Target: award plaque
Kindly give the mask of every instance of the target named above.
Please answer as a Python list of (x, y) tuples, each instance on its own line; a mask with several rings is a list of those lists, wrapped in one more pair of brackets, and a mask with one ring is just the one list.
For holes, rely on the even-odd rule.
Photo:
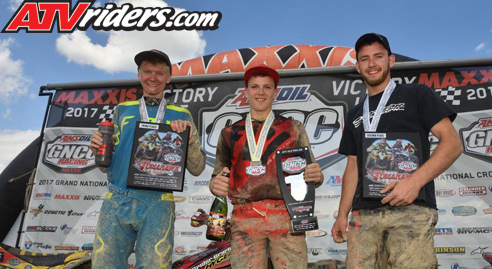
[(318, 223), (317, 218), (314, 214), (315, 192), (314, 182), (306, 183), (303, 178), (305, 167), (311, 162), (308, 147), (299, 148), (276, 151), (276, 160), (277, 174), (281, 191), (291, 219), (292, 232), (301, 232), (318, 229)]
[[(380, 191), (393, 182), (402, 180), (408, 177), (422, 165), (422, 147), (419, 133), (415, 132), (390, 132), (386, 133), (364, 133), (363, 142), (363, 148), (366, 153), (363, 156), (363, 178), (362, 182), (363, 198), (382, 199), (390, 193), (381, 194)], [(416, 200), (424, 200), (424, 194), (422, 188)]]
[(127, 186), (137, 188), (165, 191), (183, 191), (185, 169), (190, 128), (188, 127), (183, 133), (177, 133), (172, 130), (170, 125), (145, 122), (138, 121), (136, 126), (127, 181)]

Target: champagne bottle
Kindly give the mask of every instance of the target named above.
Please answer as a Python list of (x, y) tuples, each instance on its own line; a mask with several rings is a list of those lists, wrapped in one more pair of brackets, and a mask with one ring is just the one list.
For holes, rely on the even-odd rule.
[[(207, 224), (206, 238), (210, 240), (219, 241), (224, 240), (226, 236), (227, 222), (228, 209), (226, 196), (222, 195), (218, 195), (215, 199), (211, 207), (209, 217)], [(228, 174), (224, 174), (222, 175), (228, 177)]]

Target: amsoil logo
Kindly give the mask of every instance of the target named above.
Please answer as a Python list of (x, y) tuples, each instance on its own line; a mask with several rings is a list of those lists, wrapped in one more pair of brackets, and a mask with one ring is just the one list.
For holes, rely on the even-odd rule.
[(77, 6), (72, 9), (71, 1), (62, 1), (58, 0), (49, 2), (41, 1), (25, 0), (21, 5), (2, 31), (2, 33), (19, 32), (22, 28), (28, 32), (38, 32), (51, 33), (54, 27), (55, 21), (59, 22), (57, 31), (61, 33), (71, 33), (76, 29), (84, 31), (91, 27), (95, 30), (99, 30), (108, 31), (112, 30), (121, 31), (129, 31), (136, 30), (140, 31), (148, 29), (153, 31), (168, 30), (213, 30), (217, 29), (222, 16), (220, 12), (193, 12), (183, 11), (177, 13), (175, 9), (171, 7), (149, 7), (145, 8), (135, 7), (129, 3), (122, 4), (119, 8), (115, 3), (106, 3), (105, 7), (91, 8), (95, 0), (78, 1)]
[(477, 121), (472, 123), (467, 129), (461, 129), (460, 134), (464, 147), (464, 153), (475, 158), (492, 163), (492, 118), (482, 118)]
[(89, 146), (91, 135), (63, 135), (58, 137), (53, 141), (47, 143), (45, 153), (43, 159), (43, 163), (55, 171), (63, 173), (83, 173), (96, 167), (95, 162), (94, 155), (90, 149)]
[(471, 187), (461, 187), (459, 188), (459, 192), (460, 196), (477, 196), (486, 195), (487, 193), (487, 188), (484, 186), (475, 186)]
[[(304, 124), (307, 136), (311, 144), (311, 148), (316, 160), (323, 169), (340, 160), (345, 157), (337, 154), (339, 142), (341, 138), (344, 118), (344, 105), (340, 103), (330, 102), (326, 100), (318, 93), (310, 90), (311, 85), (307, 84), (291, 85), (279, 86), (279, 92), (274, 103), (273, 108), (275, 113), (288, 118), (292, 118)], [(244, 88), (239, 88), (235, 93), (233, 97), (228, 98), (216, 106), (202, 109), (199, 120), (201, 128), (205, 133), (204, 139), (202, 144), (208, 158), (207, 163), (212, 167), (215, 163), (215, 154), (217, 146), (217, 142), (222, 129), (244, 118), (249, 111), (249, 105), (246, 97)], [(221, 90), (226, 91), (226, 89), (218, 89)]]
[(47, 200), (51, 199), (52, 195), (51, 193), (37, 193), (33, 195), (33, 199), (36, 200)]

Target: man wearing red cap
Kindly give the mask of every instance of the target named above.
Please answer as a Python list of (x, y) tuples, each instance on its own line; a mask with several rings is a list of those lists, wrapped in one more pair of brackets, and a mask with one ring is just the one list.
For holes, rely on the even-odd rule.
[[(234, 207), (231, 218), (232, 222), (231, 228), (232, 232), (231, 241), (232, 248), (231, 259), (233, 268), (266, 268), (269, 255), (275, 268), (307, 268), (307, 248), (304, 234), (300, 233), (295, 234), (291, 232), (290, 218), (283, 199), (278, 182), (276, 164), (276, 150), (303, 147), (311, 147), (304, 128), (300, 122), (273, 113), (272, 108), (273, 103), (279, 90), (277, 87), (279, 79), (277, 71), (265, 65), (260, 65), (249, 69), (244, 73), (245, 91), (251, 109), (245, 118), (223, 129), (219, 138), (216, 155), (216, 163), (209, 187), (213, 195), (228, 195)], [(317, 187), (322, 184), (323, 178), (319, 164), (314, 162), (306, 166), (304, 173), (305, 182), (314, 182)], [(225, 172), (229, 177), (222, 176)], [(315, 160), (311, 152), (311, 159)]]
[[(143, 89), (143, 95), (140, 100), (121, 103), (115, 109), (113, 117), (116, 140), (111, 164), (106, 170), (109, 183), (107, 192), (102, 205), (95, 238), (92, 268), (128, 268), (128, 258), (135, 249), (136, 268), (171, 268), (173, 250), (174, 222), (175, 218), (174, 211), (175, 205), (172, 191), (165, 192), (157, 190), (136, 189), (126, 185), (130, 163), (131, 152), (134, 135), (138, 121), (169, 124), (174, 132), (182, 133), (187, 127), (191, 128), (186, 164), (187, 171), (196, 176), (202, 172), (205, 166), (205, 155), (200, 144), (198, 134), (190, 113), (187, 109), (168, 103), (164, 98), (164, 89), (171, 80), (172, 68), (169, 58), (165, 53), (158, 50), (150, 50), (138, 53), (134, 60), (138, 67), (138, 77)], [(101, 132), (95, 131), (90, 146), (94, 153), (102, 143)]]

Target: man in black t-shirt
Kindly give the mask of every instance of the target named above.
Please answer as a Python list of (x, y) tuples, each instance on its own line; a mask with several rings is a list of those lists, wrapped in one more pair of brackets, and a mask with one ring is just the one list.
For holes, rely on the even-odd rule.
[[(339, 213), (332, 230), (334, 241), (338, 243), (348, 241), (347, 264), (348, 268), (380, 268), (384, 260), (395, 268), (437, 268), (437, 260), (434, 252), (433, 239), (434, 228), (437, 221), (435, 191), (433, 179), (446, 170), (458, 157), (462, 151), (462, 145), (452, 123), (456, 116), (455, 112), (427, 86), (419, 84), (396, 85), (390, 76), (390, 68), (395, 64), (395, 56), (391, 54), (390, 46), (385, 36), (373, 33), (360, 36), (355, 46), (357, 62), (355, 67), (364, 80), (369, 94), (363, 104), (357, 105), (348, 112), (338, 153), (347, 155), (347, 164), (343, 178), (342, 195), (339, 207)], [(367, 148), (363, 148), (364, 138), (384, 135), (392, 132), (419, 134), (422, 153), (422, 165), (409, 176), (404, 179), (388, 184), (380, 193), (387, 196), (381, 199), (371, 199), (363, 196), (363, 156), (367, 154)], [(429, 132), (433, 133), (440, 141), (431, 157), (430, 153)], [(422, 188), (425, 200), (415, 200)], [(382, 253), (389, 253), (388, 259), (381, 259)], [(349, 224), (346, 219), (352, 209), (352, 214)]]

